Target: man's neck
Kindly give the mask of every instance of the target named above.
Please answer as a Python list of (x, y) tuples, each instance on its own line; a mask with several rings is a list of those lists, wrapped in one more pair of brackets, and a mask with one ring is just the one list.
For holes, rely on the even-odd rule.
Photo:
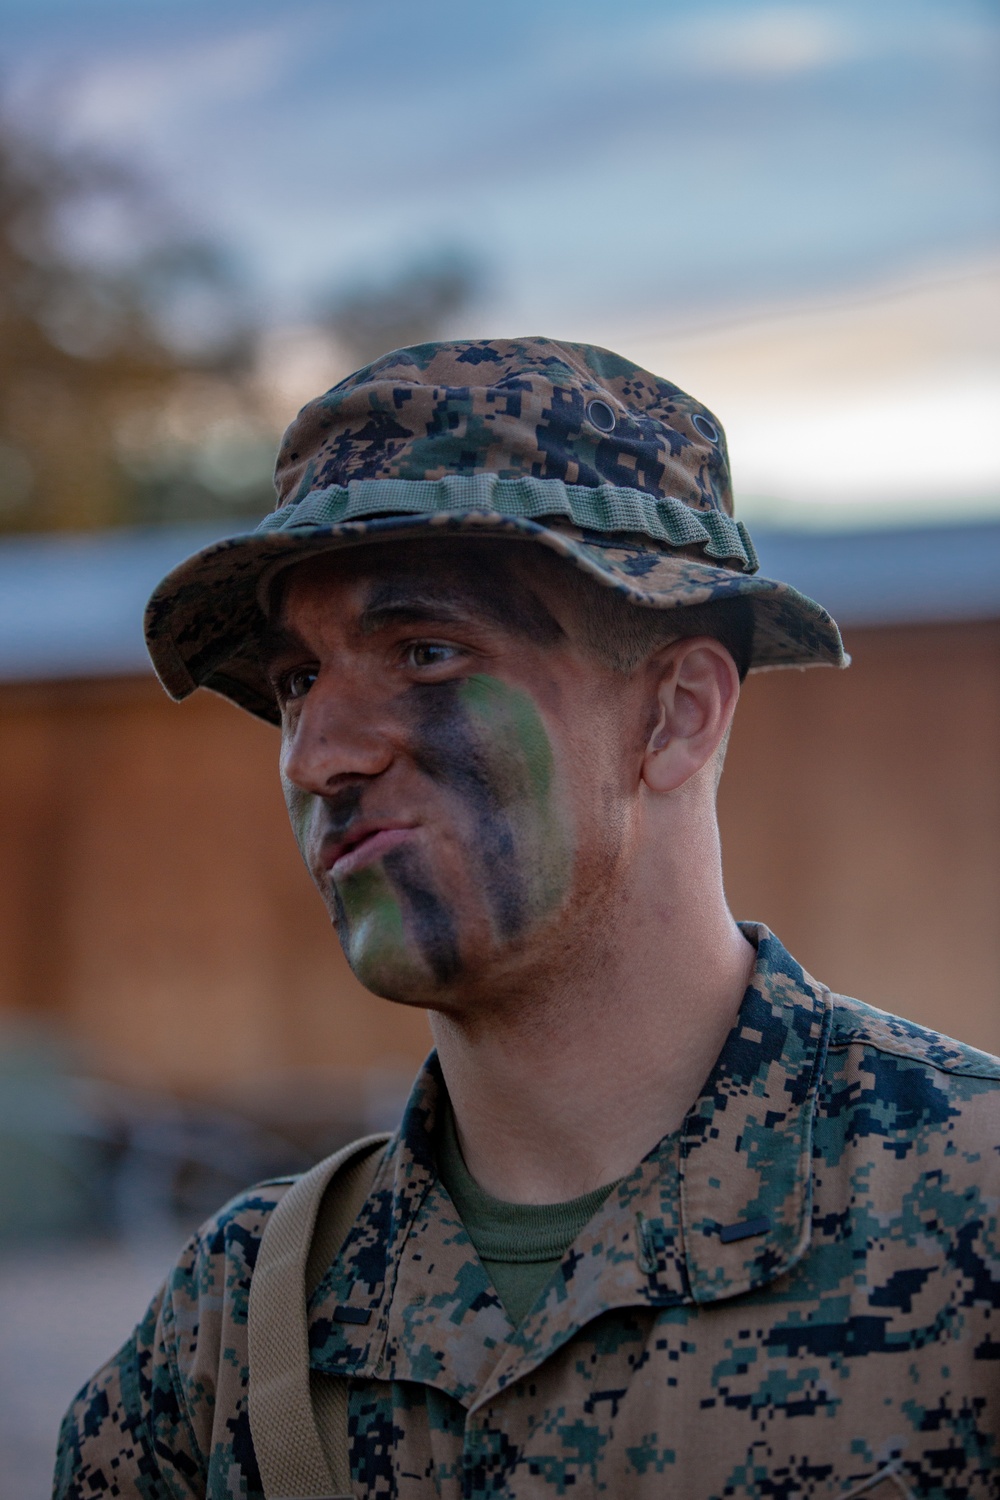
[(685, 890), (682, 907), (637, 899), (616, 921), (613, 939), (587, 953), (589, 971), (577, 963), (563, 985), (553, 976), (522, 1006), (505, 1008), (495, 1024), (464, 1025), (460, 1018), (432, 1013), (431, 1022), (467, 1166), (482, 1187), (499, 1198), (524, 1203), (560, 1202), (582, 1195), (629, 1172), (665, 1135), (677, 1130), (698, 1097), (734, 1021), (753, 966), (755, 952), (727, 912), (719, 876), (700, 891)]

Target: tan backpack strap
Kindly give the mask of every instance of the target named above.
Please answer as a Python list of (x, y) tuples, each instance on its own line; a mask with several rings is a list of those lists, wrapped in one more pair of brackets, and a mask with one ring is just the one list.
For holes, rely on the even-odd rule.
[(321, 1162), (293, 1184), (272, 1213), (261, 1240), (251, 1282), (248, 1307), (249, 1419), (266, 1500), (305, 1500), (314, 1497), (351, 1500), (346, 1380), (328, 1378), (316, 1388), (327, 1446), (320, 1437), (310, 1391), (307, 1296), (336, 1257), (370, 1190), (388, 1135), (375, 1135), (354, 1143)]

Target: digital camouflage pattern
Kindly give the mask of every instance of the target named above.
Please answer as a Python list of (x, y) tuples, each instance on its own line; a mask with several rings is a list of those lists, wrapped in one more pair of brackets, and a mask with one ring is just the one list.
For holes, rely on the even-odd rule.
[(734, 519), (728, 459), (722, 426), (710, 411), (678, 388), (611, 352), (590, 346), (531, 338), (434, 343), (391, 352), (305, 406), (286, 434), (274, 473), (280, 506), (253, 533), (218, 542), (174, 569), (149, 600), (146, 625), (150, 656), (168, 692), (180, 699), (203, 684), (262, 717), (278, 721), (273, 696), (255, 658), (269, 582), (279, 568), (314, 552), (377, 541), (469, 531), (543, 543), (640, 606), (672, 609), (741, 594), (753, 600), (757, 622), (752, 666), (846, 664), (838, 631), (827, 613), (788, 585), (755, 576), (758, 564), (747, 529)]
[(427, 343), (384, 355), (305, 406), (284, 436), (274, 473), (279, 505), (298, 503), (317, 490), (372, 479), (435, 480), (451, 474), (493, 473), (503, 480), (527, 476), (589, 487), (605, 483), (642, 492), (656, 499), (676, 498), (699, 511), (734, 512), (727, 451), (720, 422), (708, 409), (669, 382), (602, 348), (538, 338)]
[[(746, 926), (759, 955), (738, 1019), (702, 1095), (683, 1125), (621, 1182), (574, 1243), (521, 1328), (513, 1329), (436, 1174), (434, 1144), (442, 1082), (433, 1058), (423, 1073), (356, 1226), (310, 1303), (313, 1370), (349, 1377), (354, 1492), (361, 1497), (547, 1500), (554, 1496), (603, 1494), (618, 1500), (770, 1500), (865, 1495), (870, 1500), (985, 1500), (1000, 1488), (1000, 1061), (829, 991), (806, 975), (765, 927)], [(285, 1186), (262, 1186), (233, 1201), (191, 1243), (133, 1338), (77, 1398), (62, 1429), (55, 1500), (108, 1495), (258, 1500), (260, 1485), (246, 1413), (246, 1307), (261, 1230)]]

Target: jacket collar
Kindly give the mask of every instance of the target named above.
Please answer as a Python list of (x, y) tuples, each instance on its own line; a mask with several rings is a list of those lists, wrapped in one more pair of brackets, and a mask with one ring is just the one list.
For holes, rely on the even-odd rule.
[(703, 1305), (758, 1289), (789, 1271), (808, 1249), (811, 1197), (811, 1135), (817, 1083), (825, 1061), (831, 1011), (829, 992), (810, 978), (765, 927), (746, 923), (742, 929), (758, 950), (756, 964), (734, 1025), (703, 1091), (678, 1132), (664, 1139), (615, 1189), (568, 1251), (556, 1275), (520, 1328), (513, 1330), (436, 1171), (433, 1144), (444, 1084), (433, 1053), (417, 1080), (401, 1124), (352, 1233), (309, 1304), (312, 1367), (334, 1373), (422, 1382), (442, 1389), (467, 1405), (478, 1405), (537, 1366), (592, 1319), (613, 1308)]

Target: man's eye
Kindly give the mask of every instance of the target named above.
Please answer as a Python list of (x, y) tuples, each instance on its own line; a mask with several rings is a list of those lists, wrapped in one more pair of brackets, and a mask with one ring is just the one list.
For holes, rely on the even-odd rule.
[(406, 665), (417, 669), (433, 667), (445, 664), (453, 660), (457, 653), (454, 647), (439, 643), (418, 641), (410, 643), (405, 647), (404, 654)]
[(283, 675), (279, 685), (280, 696), (286, 701), (294, 700), (305, 696), (313, 686), (318, 676), (316, 669), (309, 667), (295, 669)]

